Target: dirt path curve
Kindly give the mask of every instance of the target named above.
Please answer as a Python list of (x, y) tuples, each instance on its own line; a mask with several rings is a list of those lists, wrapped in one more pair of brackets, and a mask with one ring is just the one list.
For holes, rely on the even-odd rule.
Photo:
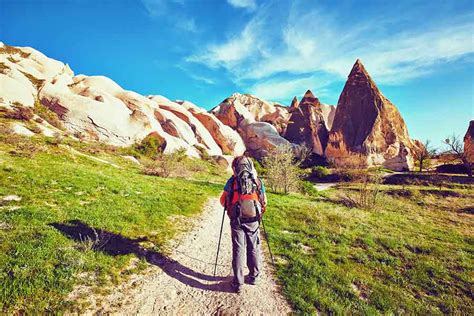
[[(122, 291), (119, 289), (105, 300), (108, 307), (99, 311), (113, 314), (142, 315), (218, 315), (222, 314), (263, 315), (275, 315), (288, 314), (291, 310), (270, 273), (271, 266), (264, 259), (263, 272), (258, 284), (254, 286), (245, 285), (240, 295), (231, 292), (230, 283), (232, 278), (230, 230), (228, 217), (225, 221), (218, 267), (215, 279), (213, 275), (214, 263), (219, 232), (223, 209), (220, 205), (218, 199), (213, 198), (209, 200), (202, 215), (196, 219), (196, 225), (194, 230), (184, 236), (179, 240), (171, 259), (163, 263), (157, 258), (159, 267), (154, 273), (135, 277), (133, 281), (133, 288)], [(265, 246), (263, 237), (261, 247)]]

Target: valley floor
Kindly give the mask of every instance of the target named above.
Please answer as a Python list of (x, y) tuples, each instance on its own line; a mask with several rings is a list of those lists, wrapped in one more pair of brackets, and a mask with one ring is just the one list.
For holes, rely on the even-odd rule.
[[(218, 266), (216, 276), (213, 278), (213, 272), (221, 219), (223, 210), (216, 198), (211, 198), (202, 215), (195, 219), (195, 229), (178, 239), (173, 252), (167, 260), (152, 252), (147, 254), (147, 260), (153, 266), (149, 273), (135, 276), (126, 284), (115, 289), (111, 295), (101, 299), (100, 306), (96, 306), (96, 302), (91, 302), (89, 313), (103, 312), (108, 313), (151, 315), (150, 314), (168, 315), (187, 315), (194, 314), (207, 315), (222, 314), (267, 315), (288, 314), (291, 310), (287, 302), (281, 295), (277, 285), (272, 278), (271, 268), (265, 259), (263, 275), (256, 286), (245, 285), (241, 294), (236, 294), (232, 292), (230, 285), (232, 279), (230, 229), (228, 218), (225, 220)], [(262, 236), (262, 247), (264, 241)]]

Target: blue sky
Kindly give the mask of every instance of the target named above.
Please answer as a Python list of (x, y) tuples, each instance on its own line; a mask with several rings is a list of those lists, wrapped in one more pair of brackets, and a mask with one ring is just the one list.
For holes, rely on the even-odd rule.
[(470, 119), (474, 119), (474, 10), (472, 1), (304, 1), (216, 0), (66, 1), (0, 0), (0, 40), (11, 45), (34, 47), (48, 56), (68, 63), (77, 74), (108, 76), (125, 88), (144, 94), (162, 94), (171, 99), (186, 99), (209, 109), (234, 92), (251, 93), (263, 98), (288, 104), (294, 95), (301, 96), (309, 88), (325, 103), (336, 104), (346, 78), (355, 60), (360, 58), (381, 90), (399, 109), (407, 124), (412, 138), (431, 139), (437, 147), (444, 137), (453, 133), (464, 135)]

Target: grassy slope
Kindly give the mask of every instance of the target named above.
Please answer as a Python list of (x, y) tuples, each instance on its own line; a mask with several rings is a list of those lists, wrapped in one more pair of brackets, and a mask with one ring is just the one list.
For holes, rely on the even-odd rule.
[[(465, 189), (457, 189), (458, 197), (441, 197), (431, 193), (418, 193), (419, 188), (407, 188), (415, 193), (409, 198), (393, 197), (385, 193), (376, 210), (366, 211), (354, 208), (350, 209), (340, 204), (335, 190), (327, 192), (323, 197), (311, 199), (299, 196), (288, 196), (270, 195), (267, 224), (274, 251), (280, 258), (277, 273), (286, 294), (298, 313), (311, 313), (317, 312), (343, 314), (409, 313), (424, 314), (456, 313), (473, 314), (472, 288), (474, 245), (472, 203), (474, 191)], [(471, 207), (471, 214), (467, 214), (466, 207)], [(393, 191), (395, 187), (387, 187), (383, 189)]]
[[(49, 224), (54, 223), (63, 223), (70, 220), (80, 220), (92, 227), (109, 231), (129, 238), (148, 237), (146, 246), (156, 251), (163, 251), (165, 244), (183, 226), (176, 219), (180, 216), (189, 216), (197, 213), (210, 195), (217, 195), (221, 187), (207, 183), (174, 179), (164, 179), (141, 175), (138, 168), (120, 157), (101, 153), (102, 156), (121, 165), (120, 169), (72, 154), (67, 149), (46, 145), (42, 139), (31, 141), (19, 137), (15, 144), (0, 143), (0, 197), (14, 193), (23, 199), (19, 202), (11, 202), (0, 207), (0, 311), (12, 311), (21, 309), (38, 312), (45, 311), (56, 311), (67, 308), (69, 304), (64, 298), (76, 284), (87, 283), (101, 286), (115, 284), (134, 271), (128, 270), (133, 255), (111, 256), (89, 249), (69, 239)], [(31, 157), (26, 157), (33, 147), (40, 150)], [(138, 268), (146, 266), (143, 259)], [(85, 280), (80, 279), (81, 275), (88, 275)]]

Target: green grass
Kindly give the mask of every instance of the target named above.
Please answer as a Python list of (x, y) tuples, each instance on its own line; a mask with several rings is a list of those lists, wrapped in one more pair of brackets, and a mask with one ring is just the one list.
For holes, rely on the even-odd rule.
[[(118, 164), (122, 169), (94, 161), (88, 158), (73, 154), (65, 148), (51, 145), (43, 138), (28, 139), (20, 137), (8, 140), (9, 135), (0, 138), (0, 197), (13, 194), (21, 197), (21, 201), (4, 203), (0, 207), (0, 312), (9, 313), (23, 311), (31, 313), (56, 312), (75, 308), (65, 298), (77, 284), (86, 284), (102, 291), (126, 279), (128, 275), (147, 266), (143, 258), (132, 272), (129, 264), (136, 255), (111, 256), (101, 251), (95, 251), (84, 242), (77, 242), (65, 236), (50, 224), (79, 220), (91, 227), (118, 234), (131, 239), (145, 237), (149, 240), (142, 247), (166, 254), (166, 243), (179, 232), (186, 229), (186, 218), (198, 213), (209, 196), (218, 194), (222, 186), (212, 184), (206, 180), (217, 181), (217, 177), (208, 176), (205, 180), (166, 179), (142, 175), (138, 167), (117, 155), (106, 151), (96, 150), (94, 155)], [(88, 146), (77, 143), (75, 147), (83, 152)]]
[(320, 198), (309, 199), (298, 195), (287, 196), (269, 195), (269, 207), (266, 223), (274, 253), (277, 257), (277, 275), (287, 297), (299, 314), (314, 314), (318, 312), (325, 314), (474, 314), (474, 308), (472, 296), (474, 261), (474, 223), (473, 206), (474, 193), (470, 187), (457, 189), (441, 190), (430, 187), (412, 187), (382, 186), (383, 192), (376, 209), (369, 211), (346, 207), (340, 203), (339, 193), (349, 189), (341, 188), (325, 192)]

